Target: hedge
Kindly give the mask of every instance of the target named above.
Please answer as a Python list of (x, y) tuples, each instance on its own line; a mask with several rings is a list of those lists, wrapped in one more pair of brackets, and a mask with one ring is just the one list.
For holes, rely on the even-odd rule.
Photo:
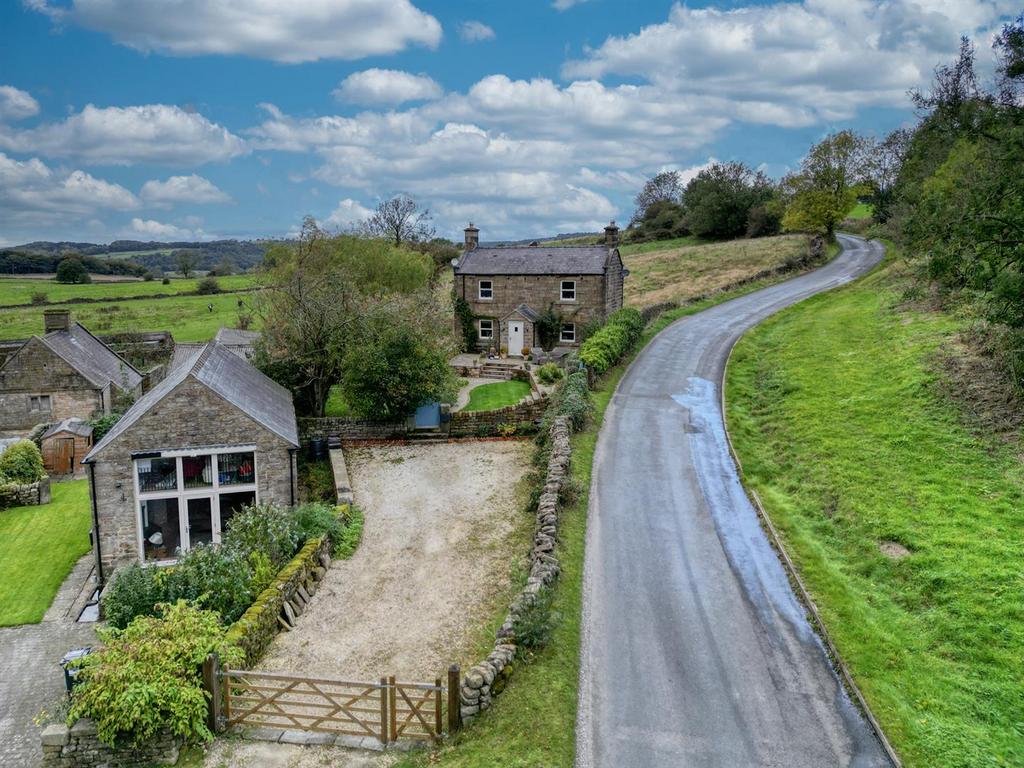
[(639, 341), (644, 325), (641, 313), (634, 308), (624, 308), (612, 314), (604, 325), (583, 342), (580, 349), (579, 358), (584, 365), (600, 376), (623, 358)]

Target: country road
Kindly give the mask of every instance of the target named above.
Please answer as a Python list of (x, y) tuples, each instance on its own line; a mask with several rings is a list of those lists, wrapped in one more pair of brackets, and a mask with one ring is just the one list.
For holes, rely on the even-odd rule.
[(727, 445), (720, 405), (721, 378), (730, 349), (744, 331), (786, 306), (854, 279), (878, 263), (884, 254), (881, 245), (841, 235), (842, 253), (821, 269), (717, 306), (674, 323), (648, 345), (626, 373), (608, 407), (596, 450), (587, 530), (577, 756), (577, 768), (746, 767), (824, 768), (890, 766), (866, 720), (848, 699), (743, 490)]

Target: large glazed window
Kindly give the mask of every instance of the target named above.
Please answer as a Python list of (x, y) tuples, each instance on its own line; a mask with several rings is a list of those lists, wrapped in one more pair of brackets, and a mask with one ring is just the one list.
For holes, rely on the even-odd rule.
[(147, 493), (177, 490), (177, 458), (152, 458), (150, 459), (137, 459), (136, 463), (140, 493)]
[(247, 485), (255, 482), (255, 461), (253, 452), (243, 452), (241, 453), (226, 453), (218, 456), (219, 478), (219, 485)]
[(144, 559), (148, 562), (164, 561), (175, 558), (181, 545), (181, 529), (178, 498), (145, 499), (141, 503), (141, 521)]

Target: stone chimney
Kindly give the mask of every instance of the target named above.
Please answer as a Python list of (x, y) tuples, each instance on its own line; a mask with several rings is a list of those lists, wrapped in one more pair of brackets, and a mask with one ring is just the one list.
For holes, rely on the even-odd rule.
[(619, 244), (619, 229), (614, 220), (613, 220), (604, 228), (605, 234), (606, 244), (608, 248), (616, 248)]
[(56, 331), (68, 331), (70, 327), (70, 310), (64, 309), (49, 309), (44, 311), (44, 333), (48, 333)]
[(478, 246), (479, 240), (479, 229), (474, 226), (472, 222), (470, 222), (468, 227), (464, 231), (464, 237), (465, 251), (468, 252), (473, 250)]

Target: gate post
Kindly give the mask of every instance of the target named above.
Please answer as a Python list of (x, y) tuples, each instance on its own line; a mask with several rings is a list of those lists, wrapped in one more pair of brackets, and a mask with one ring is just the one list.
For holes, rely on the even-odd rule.
[(396, 742), (398, 737), (397, 706), (397, 693), (396, 678), (393, 676), (388, 678), (389, 692), (390, 722), (390, 742)]
[(461, 698), (460, 694), (461, 682), (460, 668), (458, 664), (454, 664), (449, 667), (448, 674), (448, 695), (447, 700), (448, 711), (447, 715), (449, 735), (452, 735), (461, 728), (462, 723), (461, 718)]
[(389, 696), (388, 681), (386, 677), (380, 677), (380, 731), (379, 738), (383, 746), (388, 744), (389, 724), (388, 718), (389, 704)]
[(221, 729), (221, 713), (220, 670), (219, 656), (215, 652), (208, 655), (203, 663), (202, 670), (203, 685), (209, 697), (207, 720), (207, 726), (212, 733), (218, 733)]

